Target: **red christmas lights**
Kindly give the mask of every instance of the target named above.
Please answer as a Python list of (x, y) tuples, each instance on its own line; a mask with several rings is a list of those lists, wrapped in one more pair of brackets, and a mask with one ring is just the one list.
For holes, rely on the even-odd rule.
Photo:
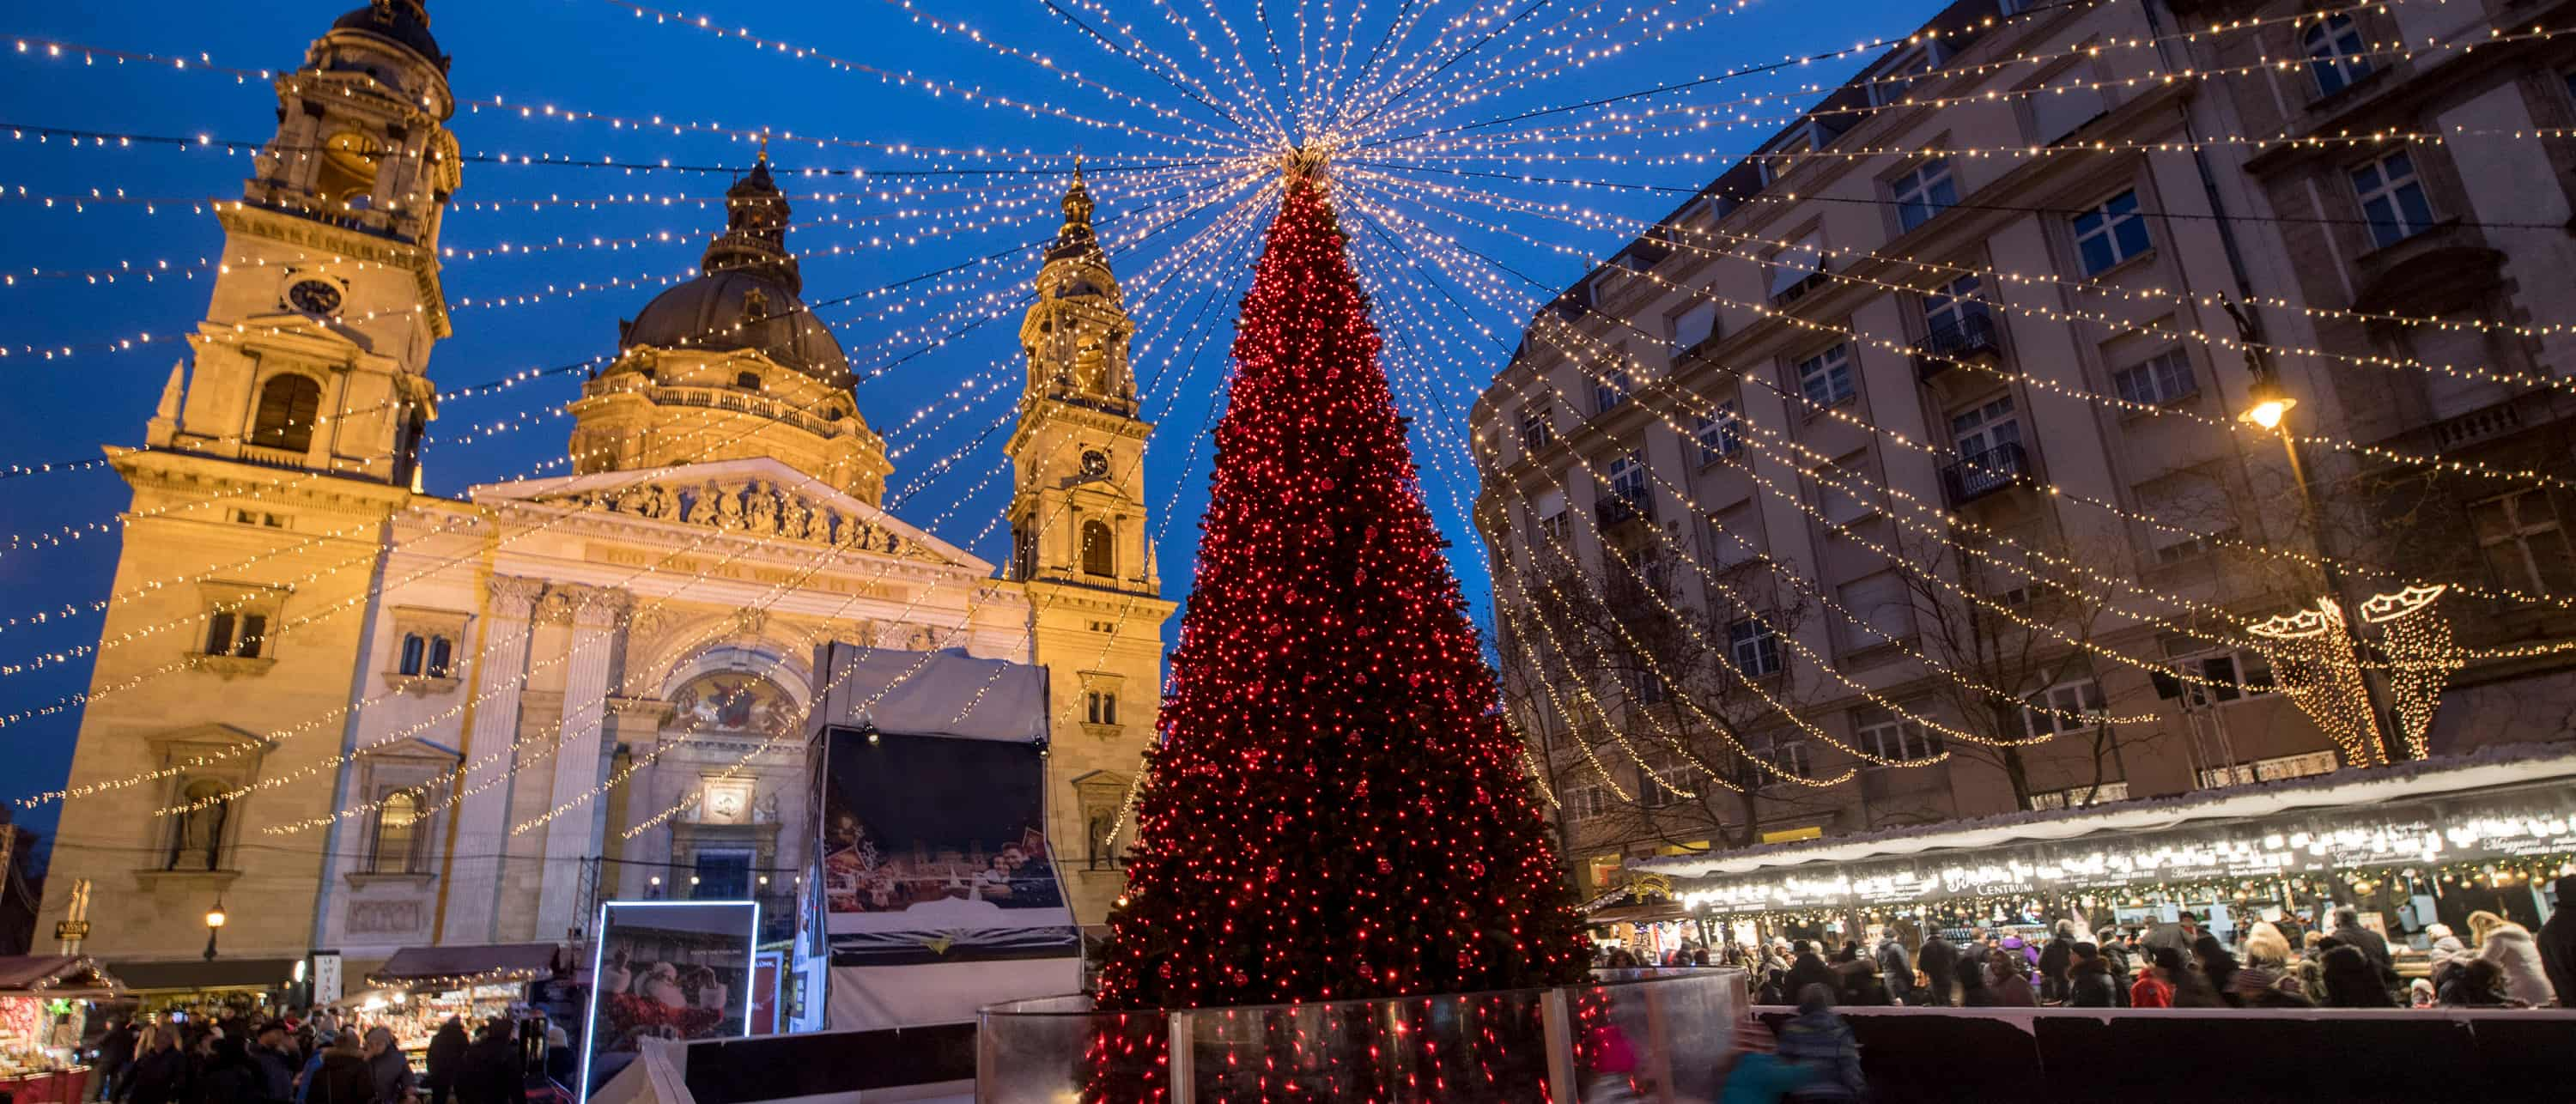
[[(1150, 778), (1137, 806), (1139, 832), (1124, 906), (1114, 914), (1096, 1001), (1101, 1009), (1196, 1008), (1468, 993), (1566, 984), (1584, 977), (1587, 963), (1569, 884), (1496, 706), (1497, 692), (1427, 509), (1378, 353), (1381, 344), (1321, 183), (1301, 176), (1287, 188), (1238, 322), (1229, 408), (1217, 429), (1214, 485)], [(1450, 1091), (1530, 1067), (1535, 1017), (1490, 1010), (1493, 1046), (1426, 1055), (1407, 1037), (1409, 1016), (1373, 1017), (1346, 1006), (1302, 1026), (1292, 1048), (1317, 1056), (1306, 1070), (1257, 1070), (1257, 1098), (1410, 1098), (1385, 1078)], [(1167, 1061), (1160, 1039), (1104, 1030), (1087, 1059), (1095, 1100), (1159, 1100)], [(1261, 1036), (1284, 1030), (1279, 1018), (1263, 1014)]]

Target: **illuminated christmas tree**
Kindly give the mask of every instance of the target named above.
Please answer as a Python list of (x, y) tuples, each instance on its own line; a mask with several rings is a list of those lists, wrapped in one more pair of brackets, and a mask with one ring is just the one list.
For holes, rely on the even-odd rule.
[[(1427, 510), (1379, 356), (1380, 342), (1321, 181), (1294, 171), (1239, 319), (1230, 405), (1218, 429), (1213, 489), (1148, 785), (1138, 802), (1139, 833), (1124, 906), (1115, 914), (1096, 1000), (1101, 1009), (1186, 1008), (1486, 991), (1560, 984), (1582, 977), (1586, 963), (1570, 889), (1497, 706), (1497, 691)], [(1134, 1058), (1155, 1047), (1144, 1037), (1096, 1042)]]

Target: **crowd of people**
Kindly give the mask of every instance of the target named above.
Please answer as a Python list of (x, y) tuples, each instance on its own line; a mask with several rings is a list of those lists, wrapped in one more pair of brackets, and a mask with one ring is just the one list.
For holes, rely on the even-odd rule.
[[(2188, 912), (2169, 922), (2088, 930), (2076, 919), (2058, 920), (2045, 941), (1999, 931), (1972, 932), (1957, 942), (1937, 932), (1912, 947), (1891, 931), (1872, 946), (1778, 939), (1766, 946), (1727, 945), (1714, 955), (1701, 948), (1672, 956), (1661, 965), (1737, 966), (1749, 971), (1757, 1004), (1794, 1005), (1809, 986), (1821, 986), (1835, 1004), (1991, 1007), (2368, 1008), (2423, 1007), (2576, 1007), (2576, 909), (2562, 910), (2537, 934), (2490, 911), (2470, 915), (2465, 938), (2444, 924), (2431, 925), (2424, 977), (2401, 976), (2388, 940), (2343, 906), (2315, 929), (2290, 916), (2252, 924), (2231, 945)], [(1604, 966), (1658, 965), (1613, 950)]]
[(482, 1022), (473, 1033), (458, 1017), (447, 1018), (430, 1041), (421, 1069), (416, 1070), (388, 1025), (365, 1023), (340, 1009), (316, 1006), (307, 1013), (258, 1018), (248, 1009), (231, 1008), (198, 1015), (163, 1013), (102, 1021), (103, 1031), (88, 1045), (93, 1056), (92, 1099), (117, 1104), (451, 1104), (522, 1104), (529, 1074), (541, 1061), (548, 1073), (568, 1082), (571, 1052), (560, 1028), (546, 1028), (544, 1057), (534, 1058), (534, 1040), (521, 1039), (522, 1021), (505, 1015)]

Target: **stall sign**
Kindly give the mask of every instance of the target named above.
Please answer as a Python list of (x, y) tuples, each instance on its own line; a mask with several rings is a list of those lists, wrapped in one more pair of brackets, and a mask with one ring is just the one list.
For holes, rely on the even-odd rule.
[(57, 923), (54, 936), (58, 940), (75, 940), (88, 938), (90, 934), (90, 922), (83, 920), (64, 920)]
[(343, 997), (343, 957), (338, 951), (326, 952), (315, 952), (312, 957), (313, 992), (310, 1003), (327, 1005), (336, 1003)]

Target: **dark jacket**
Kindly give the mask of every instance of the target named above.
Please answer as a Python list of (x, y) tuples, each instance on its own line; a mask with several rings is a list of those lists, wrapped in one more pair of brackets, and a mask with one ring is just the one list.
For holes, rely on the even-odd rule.
[(300, 1064), (296, 1056), (284, 1050), (267, 1048), (254, 1044), (247, 1049), (254, 1075), (253, 1082), (254, 1100), (282, 1104), (294, 1097), (294, 1082)]
[(126, 1081), (125, 1098), (133, 1104), (183, 1104), (187, 1099), (190, 1068), (188, 1056), (176, 1048), (160, 1048), (143, 1055), (134, 1062)]
[(1875, 956), (1880, 977), (1892, 999), (1904, 1004), (1914, 987), (1914, 966), (1903, 944), (1891, 936), (1882, 941), (1876, 951)]
[(2535, 935), (2547, 977), (2562, 1008), (2576, 1008), (2576, 875), (2562, 876), (2556, 883), (2558, 908)]
[(1800, 1100), (1855, 1098), (1864, 1088), (1858, 1047), (1850, 1028), (1828, 1008), (1806, 1011), (1783, 1023), (1778, 1032), (1777, 1059), (1814, 1070), (1820, 1079), (1801, 1089)]
[(1786, 975), (1784, 987), (1788, 1001), (1796, 1002), (1808, 984), (1824, 984), (1829, 990), (1840, 991), (1831, 969), (1813, 952), (1797, 954)]
[(2059, 994), (2066, 977), (2066, 971), (2073, 958), (2072, 948), (2075, 942), (2071, 935), (2061, 933), (2050, 940), (2041, 952), (2037, 964), (2037, 969), (2042, 981), (2042, 988), (2051, 995)]
[(389, 1047), (367, 1059), (374, 1088), (374, 1096), (378, 1104), (401, 1104), (413, 1089), (414, 1077), (408, 1060), (398, 1048)]
[(95, 1047), (97, 1066), (112, 1073), (120, 1070), (133, 1061), (137, 1038), (136, 1032), (130, 1025), (121, 1023), (101, 1036)]
[(2119, 1003), (2119, 986), (2108, 961), (2100, 956), (2089, 958), (2077, 958), (2067, 967), (2067, 1007), (2101, 1008), (2114, 1007)]
[(2357, 947), (2382, 974), (2384, 979), (2396, 978), (2388, 942), (2380, 935), (2356, 923), (2348, 926), (2337, 926), (2330, 934), (2347, 945)]
[(461, 1063), (453, 1089), (461, 1104), (519, 1104), (525, 1098), (525, 1077), (520, 1048), (516, 1040), (505, 1036), (487, 1035), (468, 1047)]
[(1885, 1006), (1892, 1003), (1887, 988), (1878, 974), (1874, 963), (1867, 959), (1858, 959), (1832, 967), (1836, 978), (1837, 1004), (1853, 1006)]
[(454, 1087), (463, 1060), (471, 1043), (461, 1025), (451, 1018), (438, 1029), (427, 1048), (424, 1084), (432, 1089), (445, 1089)]
[(1950, 998), (1949, 989), (1955, 978), (1960, 948), (1936, 934), (1922, 945), (1918, 957), (1920, 965), (1936, 1003), (1946, 1004)]
[(2130, 990), (2133, 979), (2131, 959), (2127, 948), (2115, 940), (2100, 944), (2101, 956), (2105, 962), (2115, 989), (2115, 1007), (2126, 1007), (2130, 1006)]
[(306, 1104), (376, 1104), (376, 1078), (365, 1057), (336, 1050), (325, 1050), (303, 1092)]

